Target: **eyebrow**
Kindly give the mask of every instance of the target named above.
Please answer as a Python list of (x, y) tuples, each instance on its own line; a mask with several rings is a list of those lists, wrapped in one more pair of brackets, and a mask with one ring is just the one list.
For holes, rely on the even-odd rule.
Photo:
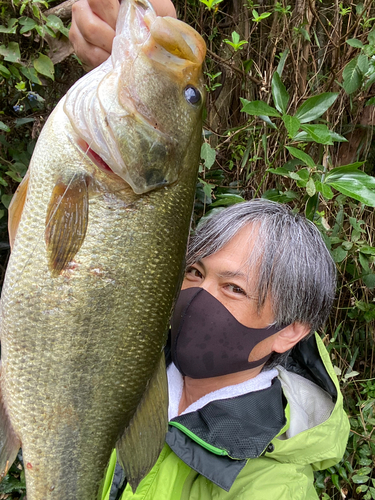
[[(217, 273), (217, 277), (218, 276), (222, 278), (235, 278), (237, 277), (247, 279), (248, 275), (241, 271), (240, 270), (236, 271), (231, 271), (227, 270), (222, 272)], [(202, 260), (198, 260), (194, 263), (202, 267), (205, 271), (205, 267), (202, 261)]]
[(224, 271), (220, 273), (217, 273), (218, 276), (224, 278), (235, 278), (240, 277), (238, 278), (243, 278), (247, 279), (248, 277), (248, 275), (240, 271)]

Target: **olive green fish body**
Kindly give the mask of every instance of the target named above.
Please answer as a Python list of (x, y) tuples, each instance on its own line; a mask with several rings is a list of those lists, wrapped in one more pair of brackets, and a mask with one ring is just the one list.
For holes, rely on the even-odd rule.
[[(4, 473), (13, 459), (17, 443), (22, 445), (25, 468), (28, 500), (88, 500), (96, 498), (111, 451), (131, 421), (159, 364), (173, 303), (179, 288), (194, 196), (201, 133), (200, 112), (186, 130), (178, 119), (175, 128), (180, 127), (188, 147), (172, 149), (178, 142), (165, 124), (153, 125), (154, 110), (145, 118), (146, 105), (135, 126), (127, 124), (132, 144), (126, 147), (124, 123), (130, 120), (128, 111), (117, 129), (119, 114), (110, 117), (124, 164), (129, 167), (129, 154), (137, 167), (136, 190), (144, 191), (137, 194), (122, 174), (106, 167), (108, 158), (102, 164), (87, 146), (89, 138), (81, 135), (63, 98), (52, 114), (42, 132), (30, 165), (27, 192), (4, 284), (1, 305), (1, 333), (2, 353), (1, 390), (7, 429), (3, 430), (3, 447), (11, 458), (7, 461), (0, 456), (0, 464)], [(150, 140), (141, 136), (145, 124), (153, 130)], [(161, 175), (158, 163), (160, 154), (165, 161)], [(178, 173), (173, 180), (173, 164), (177, 158)], [(148, 99), (140, 96), (138, 101), (143, 104)], [(159, 145), (160, 132), (164, 138)]]

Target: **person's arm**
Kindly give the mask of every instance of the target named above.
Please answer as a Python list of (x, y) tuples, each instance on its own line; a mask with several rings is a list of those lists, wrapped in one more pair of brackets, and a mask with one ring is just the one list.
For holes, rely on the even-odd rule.
[[(119, 8), (119, 4), (118, 0), (80, 0), (73, 5), (72, 12), (72, 23), (69, 35), (70, 40), (74, 48), (75, 52), (84, 65), (85, 69), (89, 70), (97, 66), (106, 60), (109, 56), (111, 52), (113, 39), (115, 35), (115, 29)], [(176, 17), (176, 12), (171, 0), (150, 0), (154, 8), (157, 15)]]

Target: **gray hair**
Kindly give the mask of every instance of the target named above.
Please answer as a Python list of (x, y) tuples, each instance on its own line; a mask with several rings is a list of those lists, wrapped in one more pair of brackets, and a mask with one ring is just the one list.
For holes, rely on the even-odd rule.
[(256, 242), (249, 251), (249, 268), (257, 269), (256, 275), (251, 277), (258, 296), (258, 312), (264, 305), (266, 298), (270, 297), (275, 325), (281, 326), (299, 322), (309, 326), (310, 334), (322, 326), (328, 317), (335, 296), (336, 284), (336, 267), (317, 227), (301, 215), (293, 213), (288, 206), (261, 199), (239, 203), (209, 217), (204, 223), (200, 224), (190, 241), (187, 256), (187, 266), (191, 265), (201, 259), (217, 252), (222, 248), (246, 225), (250, 225), (254, 230), (249, 239)]

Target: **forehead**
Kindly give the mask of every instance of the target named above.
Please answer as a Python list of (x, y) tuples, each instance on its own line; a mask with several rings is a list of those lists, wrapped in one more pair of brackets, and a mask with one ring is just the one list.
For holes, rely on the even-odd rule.
[(258, 228), (253, 224), (248, 224), (242, 228), (220, 249), (216, 252), (210, 255), (203, 260), (207, 261), (214, 262), (218, 265), (222, 266), (223, 270), (234, 271), (232, 272), (240, 271), (248, 276), (252, 274), (251, 270), (257, 269), (258, 265), (255, 263), (259, 262), (257, 257), (259, 248), (258, 241)]

